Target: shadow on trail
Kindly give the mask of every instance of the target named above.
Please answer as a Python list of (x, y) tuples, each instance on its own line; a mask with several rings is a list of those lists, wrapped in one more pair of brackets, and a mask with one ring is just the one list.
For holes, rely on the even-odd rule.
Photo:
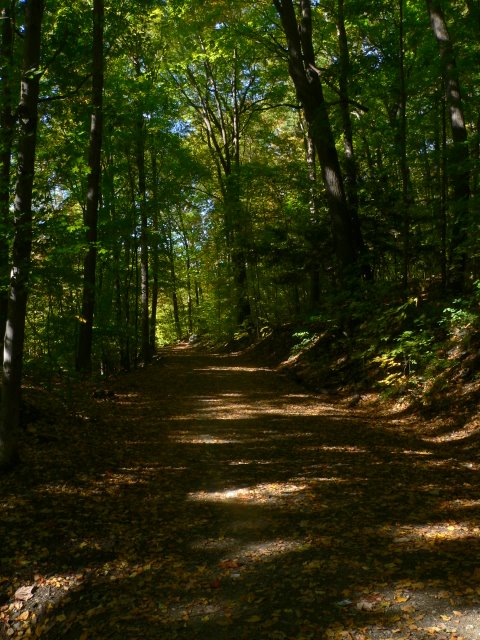
[[(187, 350), (172, 350), (158, 364), (115, 381), (115, 400), (100, 406), (101, 421), (81, 431), (76, 441), (79, 454), (59, 448), (56, 471), (34, 463), (29, 485), (2, 491), (4, 548), (0, 581), (32, 582), (35, 574), (41, 575), (38, 592), (49, 587), (54, 576), (76, 576), (52, 609), (36, 613), (32, 606), (24, 623), (13, 617), (8, 624), (20, 637), (29, 628), (44, 640), (102, 638), (235, 639), (386, 638), (403, 624), (419, 637), (436, 637), (433, 624), (420, 625), (434, 615), (450, 619), (452, 606), (465, 612), (478, 606), (480, 508), (477, 465), (467, 459), (449, 459), (444, 448), (398, 430), (384, 418), (383, 423), (325, 403), (267, 369), (260, 369), (239, 358), (203, 355)], [(445, 624), (437, 633), (449, 632)]]

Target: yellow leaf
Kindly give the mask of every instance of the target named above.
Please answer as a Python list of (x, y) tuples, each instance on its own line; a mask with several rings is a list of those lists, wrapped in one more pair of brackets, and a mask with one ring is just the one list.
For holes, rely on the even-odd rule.
[(409, 596), (401, 595), (396, 595), (395, 597), (395, 601), (398, 603), (403, 603), (408, 601), (409, 600)]
[(27, 620), (29, 616), (29, 611), (24, 611), (19, 615), (17, 619), (23, 621)]
[(410, 614), (415, 612), (416, 610), (414, 606), (410, 605), (405, 605), (401, 607), (401, 610), (405, 613)]
[(440, 615), (441, 619), (444, 621), (449, 621), (451, 620), (451, 616), (445, 615)]
[(258, 615), (254, 615), (247, 619), (248, 624), (249, 623), (257, 623), (261, 621), (261, 617)]
[(65, 614), (61, 614), (57, 616), (56, 617), (56, 621), (59, 622), (64, 622), (67, 618)]

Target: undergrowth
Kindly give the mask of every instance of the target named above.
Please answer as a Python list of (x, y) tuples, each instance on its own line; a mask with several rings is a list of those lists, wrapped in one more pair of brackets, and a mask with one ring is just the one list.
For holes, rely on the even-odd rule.
[(321, 311), (298, 322), (272, 329), (269, 336), (260, 341), (265, 352), (270, 348), (276, 355), (281, 368), (288, 371), (311, 388), (360, 393), (376, 391), (386, 398), (406, 397), (410, 402), (425, 408), (439, 407), (458, 390), (459, 385), (473, 384), (480, 376), (480, 283), (476, 282), (469, 294), (462, 297), (450, 298), (425, 294), (395, 299), (387, 298), (381, 288), (373, 288), (343, 300), (327, 300)]

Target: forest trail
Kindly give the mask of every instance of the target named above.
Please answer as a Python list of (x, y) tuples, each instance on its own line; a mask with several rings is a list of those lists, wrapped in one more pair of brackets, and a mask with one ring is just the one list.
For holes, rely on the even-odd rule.
[(50, 640), (116, 640), (133, 639), (191, 640), (456, 639), (480, 639), (480, 510), (477, 457), (424, 426), (390, 416), (330, 403), (243, 356), (207, 354), (182, 344), (164, 351), (155, 364), (112, 380), (108, 390), (77, 411), (67, 434), (65, 424), (34, 427), (34, 443), (24, 444), (22, 469), (0, 480), (0, 637)]

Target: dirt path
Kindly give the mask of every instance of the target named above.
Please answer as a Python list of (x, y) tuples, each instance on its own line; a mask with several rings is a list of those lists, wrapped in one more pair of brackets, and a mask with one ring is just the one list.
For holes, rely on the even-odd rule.
[(67, 434), (64, 424), (37, 427), (34, 445), (27, 443), (22, 454), (25, 463), (19, 472), (0, 481), (0, 637), (76, 640), (133, 639), (191, 640), (456, 639), (480, 639), (480, 508), (477, 460), (466, 449), (434, 436), (430, 429), (325, 402), (268, 369), (258, 367), (241, 357), (203, 354), (184, 346), (166, 351), (157, 364), (116, 379), (107, 393), (79, 411)]

